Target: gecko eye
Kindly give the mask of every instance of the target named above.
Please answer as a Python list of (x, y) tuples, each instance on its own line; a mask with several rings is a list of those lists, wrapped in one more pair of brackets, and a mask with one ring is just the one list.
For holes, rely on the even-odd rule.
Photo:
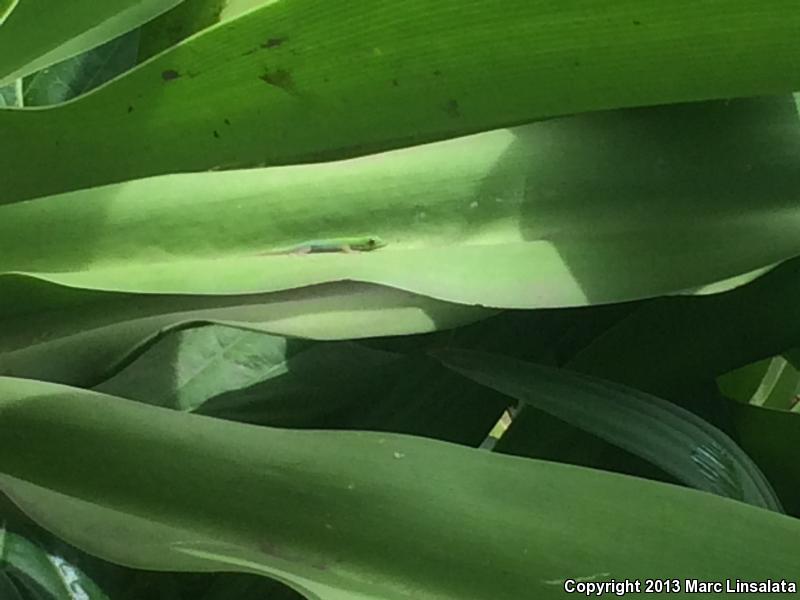
[(367, 245), (371, 248), (375, 247), (377, 245), (377, 241), (373, 238), (369, 238), (367, 242)]

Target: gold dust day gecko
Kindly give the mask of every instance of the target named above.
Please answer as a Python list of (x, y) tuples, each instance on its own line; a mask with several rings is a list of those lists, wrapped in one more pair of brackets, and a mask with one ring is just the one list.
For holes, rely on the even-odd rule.
[(313, 253), (321, 253), (342, 252), (347, 253), (371, 251), (388, 245), (382, 239), (376, 236), (362, 236), (360, 237), (348, 237), (312, 240), (307, 241), (284, 248), (277, 249), (259, 253), (261, 255), (271, 255), (292, 254), (299, 255)]

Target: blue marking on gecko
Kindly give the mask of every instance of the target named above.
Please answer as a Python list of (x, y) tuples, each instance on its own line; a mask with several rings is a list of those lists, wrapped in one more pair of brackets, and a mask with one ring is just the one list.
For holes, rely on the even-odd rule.
[(359, 237), (348, 237), (313, 240), (307, 241), (284, 248), (266, 251), (258, 254), (263, 255), (300, 255), (314, 253), (331, 253), (336, 252), (351, 253), (372, 251), (386, 246), (387, 244), (380, 238), (376, 236), (363, 236)]

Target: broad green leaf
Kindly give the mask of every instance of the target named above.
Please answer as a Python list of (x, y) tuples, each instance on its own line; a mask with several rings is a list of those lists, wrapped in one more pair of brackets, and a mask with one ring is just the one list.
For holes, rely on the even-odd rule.
[(97, 87), (134, 66), (136, 61), (139, 33), (135, 31), (119, 37), (89, 51), (38, 71), (25, 79), (23, 97), (25, 106), (40, 106), (56, 104), (63, 102)]
[[(243, 171), (162, 176), (0, 206), (0, 272), (25, 273), (72, 287), (166, 294), (244, 294), (279, 291), (345, 280), (385, 285), (448, 302), (500, 308), (536, 308), (608, 303), (672, 293), (717, 291), (746, 282), (778, 262), (800, 253), (800, 210), (795, 199), (800, 180), (795, 158), (800, 147), (800, 126), (795, 107), (787, 97), (614, 112), (555, 120), (344, 161)], [(365, 235), (381, 237), (388, 245), (372, 252), (277, 255), (268, 252), (310, 240)], [(749, 242), (732, 246), (729, 240), (741, 238)], [(686, 184), (703, 179), (703, 187)]]
[[(251, 571), (285, 580), (308, 597), (324, 599), (517, 600), (525, 597), (562, 598), (564, 579), (572, 577), (645, 578), (669, 563), (672, 577), (760, 580), (786, 578), (796, 561), (799, 520), (696, 491), (598, 471), (495, 454), (435, 441), (384, 433), (301, 431), (255, 427), (153, 407), (86, 391), (26, 380), (0, 378), (0, 433), (7, 447), (27, 450), (0, 454), (0, 488), (39, 522), (67, 540), (102, 557), (139, 568)], [(423, 544), (424, 539), (446, 540), (446, 544)]]
[(142, 346), (161, 332), (194, 324), (213, 322), (240, 326), (273, 334), (326, 340), (428, 332), (473, 322), (495, 313), (486, 309), (436, 301), (390, 288), (344, 282), (278, 294), (200, 297), (114, 294), (65, 289), (33, 280), (9, 277), (5, 280), (0, 302), (3, 318), (0, 322), (0, 373), (91, 386), (109, 376)]
[[(800, 15), (794, 0), (729, 0), (724, 7), (682, 0), (676, 4), (655, 0), (567, 0), (560, 2), (506, 0), (501, 10), (483, 0), (436, 0), (333, 2), (294, 0), (269, 3), (197, 34), (108, 85), (72, 103), (33, 113), (0, 110), (0, 132), (21, 142), (0, 169), (5, 202), (158, 174), (263, 164), (274, 165), (353, 156), (562, 115), (613, 108), (793, 92), (800, 87)], [(86, 168), (86, 152), (91, 152), (92, 168)], [(635, 133), (646, 141), (646, 129)]]
[(94, 0), (72, 0), (68, 3), (57, 0), (23, 0), (2, 24), (0, 31), (0, 86), (31, 74), (48, 66), (73, 57), (136, 28), (182, 1), (178, 0), (105, 0), (101, 2)]
[(57, 554), (48, 552), (32, 541), (6, 528), (0, 519), (0, 593), (3, 600), (27, 599), (42, 600), (108, 600), (108, 596), (77, 567)]
[(439, 350), (434, 355), (446, 366), (469, 378), (542, 410), (575, 426), (582, 428), (647, 460), (688, 485), (775, 511), (781, 511), (780, 502), (766, 479), (753, 462), (725, 433), (687, 411), (669, 402), (631, 388), (596, 378), (491, 354), (464, 350)]

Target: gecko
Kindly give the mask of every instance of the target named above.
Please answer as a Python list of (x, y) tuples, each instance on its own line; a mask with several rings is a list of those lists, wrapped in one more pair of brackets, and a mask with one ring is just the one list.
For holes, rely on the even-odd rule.
[(290, 254), (299, 255), (313, 253), (321, 253), (340, 252), (349, 253), (371, 251), (388, 245), (382, 239), (376, 236), (364, 236), (362, 237), (348, 237), (313, 240), (307, 241), (284, 248), (277, 249), (259, 253), (259, 255), (275, 255)]

